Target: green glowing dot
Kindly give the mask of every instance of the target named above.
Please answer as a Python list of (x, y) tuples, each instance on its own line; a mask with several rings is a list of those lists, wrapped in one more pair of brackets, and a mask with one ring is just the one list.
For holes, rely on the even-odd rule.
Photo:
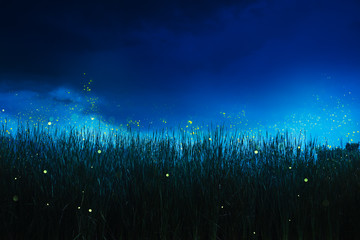
[(257, 154), (258, 154), (258, 150), (255, 150), (254, 153)]
[(101, 150), (96, 151), (100, 154), (101, 152)]
[(49, 127), (52, 123), (50, 122), (48, 122)]
[(293, 167), (289, 167), (290, 171), (292, 168)]
[(80, 209), (80, 206), (78, 206), (78, 209)]
[(16, 202), (19, 200), (18, 196), (16, 195), (13, 196), (13, 201)]
[(92, 212), (92, 209), (87, 210), (90, 212)]
[(43, 173), (46, 174), (47, 172), (47, 170), (43, 170)]
[(326, 199), (322, 201), (322, 206), (327, 207), (328, 207), (330, 203), (328, 203), (330, 202)]
[(223, 209), (224, 207), (222, 204), (221, 208)]
[(49, 206), (49, 203), (46, 203), (46, 206)]
[(308, 182), (308, 178), (306, 178), (305, 177), (304, 182)]
[(169, 173), (166, 173), (166, 177), (169, 177)]

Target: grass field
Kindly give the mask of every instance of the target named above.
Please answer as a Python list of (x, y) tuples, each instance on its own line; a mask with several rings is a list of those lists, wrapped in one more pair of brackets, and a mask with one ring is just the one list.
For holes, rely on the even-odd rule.
[(131, 239), (211, 239), (233, 239), (316, 240), (356, 239), (360, 237), (360, 154), (358, 148), (330, 148), (318, 145), (315, 139), (305, 141), (288, 133), (251, 137), (243, 133), (231, 133), (224, 127), (214, 127), (190, 136), (179, 130), (155, 132), (147, 136), (134, 132), (103, 135), (83, 129), (69, 128), (67, 133), (59, 131), (52, 135), (43, 128), (19, 127), (16, 135), (10, 137), (4, 124), (0, 130), (0, 239), (106, 239), (110, 240)]

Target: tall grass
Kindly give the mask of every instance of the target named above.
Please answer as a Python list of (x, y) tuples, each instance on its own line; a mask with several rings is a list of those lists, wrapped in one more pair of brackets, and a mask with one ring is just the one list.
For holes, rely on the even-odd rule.
[(255, 138), (243, 133), (231, 133), (224, 127), (214, 127), (206, 131), (191, 135), (179, 130), (155, 132), (146, 136), (134, 131), (124, 134), (105, 135), (85, 129), (68, 128), (67, 132), (58, 130), (51, 134), (42, 127), (19, 127), (15, 136), (8, 135), (4, 124), (0, 132), (0, 186), (1, 192), (0, 239), (214, 239), (330, 239), (355, 239), (360, 236), (360, 155), (358, 150), (332, 149), (318, 145), (314, 138), (307, 141), (286, 132), (272, 136), (260, 134)]

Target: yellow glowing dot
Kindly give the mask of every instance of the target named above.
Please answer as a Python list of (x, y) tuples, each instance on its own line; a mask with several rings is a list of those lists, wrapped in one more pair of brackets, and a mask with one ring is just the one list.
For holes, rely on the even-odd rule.
[(46, 206), (49, 206), (49, 203), (46, 203)]
[(213, 139), (209, 138), (210, 141)]
[(253, 232), (254, 236), (256, 233), (257, 232)]
[(189, 124), (192, 124), (192, 121), (189, 120), (189, 122), (188, 120)]
[(80, 206), (78, 206), (78, 209), (80, 209)]
[(258, 154), (258, 150), (255, 150), (254, 153), (257, 154)]
[(223, 209), (224, 207), (222, 204), (221, 208)]
[(16, 195), (13, 196), (13, 201), (16, 202), (19, 200), (18, 196)]
[(49, 127), (52, 123), (50, 122), (48, 122)]
[(17, 180), (17, 177), (15, 177), (14, 180)]
[(308, 182), (308, 178), (306, 178), (305, 177), (304, 182)]
[(293, 167), (289, 167), (290, 171), (292, 168)]
[(92, 209), (87, 210), (90, 212), (92, 212)]
[(91, 120), (94, 120), (94, 117), (91, 117)]
[(298, 150), (299, 149), (302, 147), (298, 146)]
[(100, 154), (101, 152), (101, 150), (96, 151)]
[(47, 172), (47, 170), (44, 170), (43, 173), (46, 174)]
[(169, 177), (169, 173), (166, 173), (166, 177)]

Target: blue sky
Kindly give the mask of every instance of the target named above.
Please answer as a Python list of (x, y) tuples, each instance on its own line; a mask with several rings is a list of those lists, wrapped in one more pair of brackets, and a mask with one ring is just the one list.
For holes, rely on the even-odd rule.
[[(247, 129), (261, 126), (265, 129), (302, 128), (321, 136), (337, 140), (339, 136), (359, 141), (358, 126), (359, 119), (360, 39), (360, 3), (356, 1), (294, 1), (287, 0), (249, 1), (138, 1), (84, 1), (68, 2), (60, 1), (44, 2), (3, 3), (0, 12), (0, 100), (1, 118), (23, 119), (40, 117), (46, 122), (49, 118), (70, 121), (89, 118), (94, 114), (106, 121), (118, 125), (139, 120), (144, 127), (151, 123), (156, 126), (173, 125), (190, 120), (194, 123), (224, 121), (243, 129)], [(82, 91), (91, 79), (91, 92)], [(96, 109), (89, 103), (96, 101)]]

